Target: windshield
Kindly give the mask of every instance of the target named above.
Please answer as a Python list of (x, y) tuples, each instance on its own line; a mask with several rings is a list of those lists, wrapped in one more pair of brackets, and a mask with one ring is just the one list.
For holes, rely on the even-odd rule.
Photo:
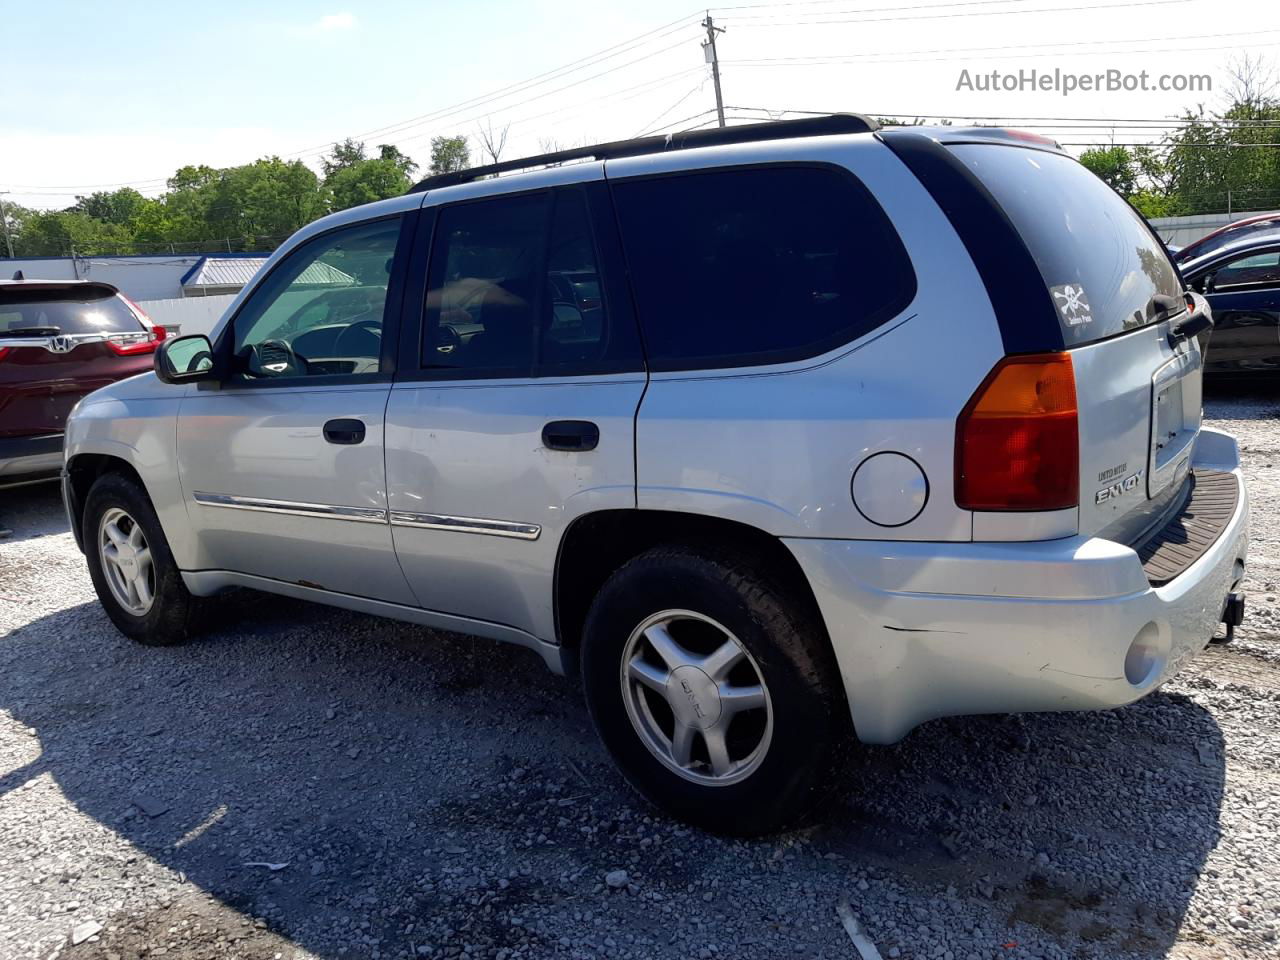
[[(99, 333), (137, 332), (143, 329), (139, 320), (120, 298), (105, 291), (72, 291), (60, 289), (56, 290), (2, 291), (0, 298), (0, 337), (16, 335), (18, 331), (40, 331), (42, 335)], [(9, 301), (9, 296), (22, 298)]]
[(1002, 145), (967, 144), (950, 147), (956, 156), (979, 178), (1003, 209), (1023, 239), (1053, 297), (1066, 346), (1080, 345), (1138, 328), (1162, 319), (1156, 296), (1182, 299), (1181, 281), (1160, 242), (1132, 207), (1083, 166), (1066, 155)]

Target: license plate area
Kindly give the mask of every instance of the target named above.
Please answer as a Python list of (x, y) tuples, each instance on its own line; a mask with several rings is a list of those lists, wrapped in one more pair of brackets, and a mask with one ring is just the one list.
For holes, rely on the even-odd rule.
[(1201, 419), (1200, 352), (1185, 341), (1173, 357), (1159, 368), (1153, 376), (1152, 386), (1151, 433), (1148, 469), (1148, 497), (1153, 498), (1172, 484), (1180, 484), (1189, 472), (1192, 446), (1199, 432)]

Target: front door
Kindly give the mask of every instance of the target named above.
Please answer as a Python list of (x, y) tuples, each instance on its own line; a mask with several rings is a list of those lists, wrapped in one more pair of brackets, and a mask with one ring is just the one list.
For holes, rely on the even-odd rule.
[(276, 264), (240, 308), (214, 348), (228, 359), (229, 377), (214, 389), (192, 390), (180, 405), (177, 430), (180, 476), (198, 544), (200, 569), (226, 570), (391, 602), (412, 603), (411, 593), (395, 559), (387, 517), (384, 456), (384, 419), (395, 355), (394, 321), (384, 335), (384, 314), (398, 320), (397, 290), (403, 270), (398, 242), (411, 233), (397, 216), (345, 226), (305, 241)]
[(401, 370), (391, 391), (387, 417), (387, 467), (391, 527), (399, 560), (420, 604), (429, 609), (512, 627), (545, 640), (554, 640), (553, 581), (558, 546), (567, 527), (586, 512), (635, 507), (634, 418), (646, 382), (634, 318), (626, 295), (616, 232), (599, 164), (548, 171), (544, 189), (452, 203), (423, 209), (423, 235), (415, 249), (431, 248), (424, 293), (406, 313)]
[(1215, 321), (1206, 360), (1206, 372), (1217, 373), (1280, 372), (1280, 248), (1271, 248), (1235, 258), (1214, 270), (1207, 294)]

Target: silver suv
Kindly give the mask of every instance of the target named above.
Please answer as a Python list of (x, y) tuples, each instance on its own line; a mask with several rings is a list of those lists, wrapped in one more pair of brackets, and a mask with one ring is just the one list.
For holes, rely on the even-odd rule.
[(1248, 506), (1234, 439), (1202, 428), (1198, 334), (1211, 321), (1141, 217), (1050, 140), (996, 129), (879, 130), (863, 117), (844, 115), (597, 146), (432, 178), (407, 195), (321, 219), (282, 245), (212, 333), (162, 344), (154, 372), (102, 389), (79, 404), (67, 427), (64, 492), (101, 603), (122, 632), (146, 644), (176, 643), (198, 624), (199, 599), (242, 586), (524, 645), (558, 672), (580, 669), (590, 715), (620, 769), (640, 791), (673, 814), (716, 830), (754, 834), (796, 819), (827, 784), (846, 736), (888, 744), (929, 719), (965, 713), (1108, 708), (1152, 692), (1241, 611)]

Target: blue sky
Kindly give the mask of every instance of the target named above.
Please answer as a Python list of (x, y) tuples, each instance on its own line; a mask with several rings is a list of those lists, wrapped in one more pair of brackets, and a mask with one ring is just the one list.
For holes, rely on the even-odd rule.
[[(391, 141), (425, 163), (430, 136), (511, 124), (506, 156), (537, 152), (548, 139), (564, 145), (630, 136), (663, 123), (706, 121), (714, 99), (700, 48), (699, 10), (674, 0), (609, 5), (573, 0), (553, 4), (484, 0), (466, 3), (351, 2), (79, 3), (0, 0), (6, 91), (0, 99), (0, 187), (21, 203), (59, 207), (94, 186), (133, 182), (149, 194), (163, 188), (163, 178), (184, 163), (234, 164), (273, 153), (316, 162), (325, 142), (365, 133), (370, 144)], [(999, 117), (1163, 118), (1197, 102), (1218, 103), (1216, 94), (1142, 93), (986, 93), (956, 89), (960, 70), (1189, 70), (1209, 73), (1220, 91), (1232, 52), (1271, 53), (1280, 50), (1280, 7), (1264, 0), (922, 0), (808, 0), (786, 3), (741, 0), (712, 12), (728, 29), (720, 41), (726, 102), (737, 116), (765, 119), (765, 109), (894, 111)], [(603, 52), (597, 62), (476, 104), (467, 101)], [(1117, 140), (1148, 139), (1150, 131), (1118, 130)], [(1108, 131), (1091, 128), (1070, 136), (1104, 140)]]

